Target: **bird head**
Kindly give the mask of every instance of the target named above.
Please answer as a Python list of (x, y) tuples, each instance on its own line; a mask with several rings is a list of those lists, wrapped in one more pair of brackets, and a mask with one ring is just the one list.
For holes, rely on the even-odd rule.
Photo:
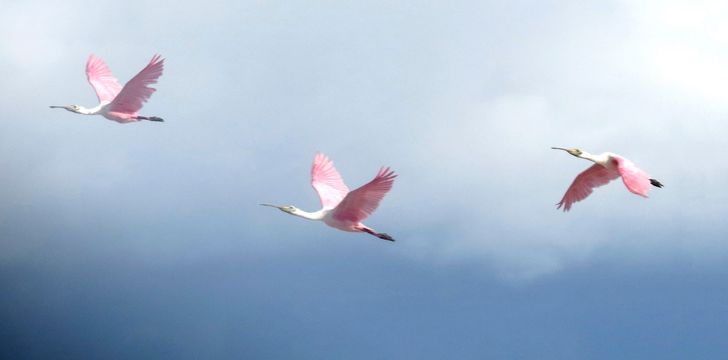
[(80, 111), (81, 107), (77, 105), (65, 105), (63, 106), (50, 106), (50, 108), (62, 108), (67, 110), (68, 111), (76, 113), (80, 113)]
[(265, 206), (277, 208), (282, 211), (290, 214), (294, 214), (298, 209), (294, 206), (290, 205), (278, 206), (279, 205), (265, 204), (260, 204), (261, 206)]
[(552, 149), (563, 150), (576, 157), (580, 157), (583, 153), (583, 151), (577, 148), (566, 148), (556, 147), (552, 147)]

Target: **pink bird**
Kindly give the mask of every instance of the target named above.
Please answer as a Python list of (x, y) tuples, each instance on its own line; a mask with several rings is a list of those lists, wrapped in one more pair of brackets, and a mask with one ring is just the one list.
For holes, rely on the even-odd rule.
[(624, 183), (628, 190), (633, 193), (641, 196), (646, 197), (651, 185), (660, 188), (664, 186), (657, 180), (653, 179), (645, 172), (637, 167), (629, 160), (616, 154), (608, 152), (597, 155), (593, 155), (576, 148), (570, 149), (555, 147), (551, 149), (556, 149), (563, 150), (574, 156), (592, 161), (596, 163), (578, 175), (568, 189), (562, 199), (557, 205), (557, 210), (563, 206), (563, 211), (569, 211), (572, 205), (576, 202), (583, 200), (591, 194), (594, 188), (604, 185), (621, 176)]
[(311, 170), (311, 184), (318, 194), (322, 205), (322, 209), (312, 213), (300, 210), (294, 206), (281, 206), (266, 204), (260, 205), (275, 207), (286, 213), (307, 219), (322, 221), (327, 225), (343, 231), (354, 232), (364, 232), (375, 236), (383, 240), (394, 241), (392, 237), (385, 233), (379, 233), (365, 225), (361, 222), (376, 210), (380, 202), (393, 186), (395, 175), (389, 168), (381, 168), (373, 180), (357, 189), (350, 191), (335, 168), (333, 162), (325, 155), (317, 152)]
[(154, 116), (149, 117), (138, 115), (138, 112), (156, 90), (148, 86), (156, 83), (158, 78), (162, 75), (164, 62), (160, 55), (154, 55), (148, 65), (122, 87), (113, 75), (104, 61), (94, 55), (90, 55), (86, 65), (86, 73), (88, 81), (95, 90), (99, 103), (96, 107), (88, 108), (76, 105), (56, 106), (49, 106), (53, 108), (62, 108), (72, 112), (87, 115), (101, 115), (110, 120), (122, 123), (136, 122), (142, 120), (156, 121), (160, 122), (164, 119)]

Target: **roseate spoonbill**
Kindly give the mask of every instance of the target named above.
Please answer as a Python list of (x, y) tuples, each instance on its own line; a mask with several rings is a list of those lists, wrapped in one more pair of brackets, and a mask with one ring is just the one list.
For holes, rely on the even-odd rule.
[(100, 103), (92, 108), (86, 108), (78, 105), (50, 106), (52, 108), (62, 108), (75, 113), (87, 115), (101, 115), (108, 119), (121, 123), (126, 123), (144, 120), (163, 122), (163, 119), (155, 116), (150, 117), (138, 115), (138, 111), (156, 90), (148, 86), (156, 83), (158, 78), (162, 75), (164, 62), (160, 55), (154, 55), (148, 65), (122, 87), (113, 75), (104, 61), (94, 55), (90, 55), (86, 65), (86, 73), (88, 81), (94, 89)]
[(312, 220), (322, 221), (327, 225), (347, 232), (364, 232), (375, 236), (383, 240), (394, 241), (392, 237), (385, 233), (379, 233), (360, 222), (366, 218), (375, 211), (380, 202), (391, 188), (397, 175), (388, 168), (381, 168), (372, 181), (350, 192), (335, 168), (333, 162), (325, 155), (318, 152), (315, 156), (311, 171), (311, 184), (318, 194), (322, 205), (322, 209), (312, 213), (301, 210), (291, 205), (281, 206), (266, 204), (259, 205), (274, 207), (289, 214)]
[(624, 183), (628, 190), (633, 193), (644, 197), (648, 197), (647, 195), (650, 185), (660, 188), (664, 186), (657, 180), (653, 179), (645, 172), (637, 167), (629, 160), (619, 155), (610, 152), (606, 152), (598, 155), (593, 155), (576, 148), (566, 149), (568, 148), (552, 147), (552, 149), (564, 150), (573, 156), (589, 160), (595, 163), (576, 177), (566, 192), (562, 199), (557, 205), (557, 210), (563, 206), (563, 211), (569, 211), (572, 205), (576, 202), (583, 200), (591, 194), (594, 188), (604, 185), (611, 181), (621, 176)]

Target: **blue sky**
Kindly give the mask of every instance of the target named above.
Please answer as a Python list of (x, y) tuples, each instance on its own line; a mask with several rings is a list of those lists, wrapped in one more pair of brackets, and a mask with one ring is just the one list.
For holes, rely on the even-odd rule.
[[(510, 2), (254, 2), (208, 1), (203, 3), (71, 1), (62, 3), (31, 1), (7, 3), (0, 17), (0, 107), (0, 319), (1, 353), (4, 357), (199, 358), (444, 358), (712, 358), (728, 349), (718, 335), (726, 333), (727, 192), (728, 166), (724, 161), (728, 93), (727, 6), (720, 1)], [(309, 167), (316, 151), (328, 153), (351, 189), (367, 182), (383, 164), (400, 173), (394, 188), (367, 224), (398, 239), (393, 245), (364, 235), (341, 232), (256, 205), (262, 202), (289, 204), (315, 211), (319, 202), (309, 184)], [(135, 74), (157, 52), (167, 57), (165, 72), (143, 114), (163, 117), (167, 122), (120, 125), (98, 117), (84, 117), (46, 107), (57, 104), (95, 105), (96, 99), (82, 72), (89, 53), (101, 55), (122, 83)], [(551, 150), (551, 146), (578, 147), (594, 153), (610, 150), (629, 158), (665, 184), (646, 200), (629, 193), (617, 182), (601, 188), (566, 215), (554, 209), (573, 177), (590, 164)]]

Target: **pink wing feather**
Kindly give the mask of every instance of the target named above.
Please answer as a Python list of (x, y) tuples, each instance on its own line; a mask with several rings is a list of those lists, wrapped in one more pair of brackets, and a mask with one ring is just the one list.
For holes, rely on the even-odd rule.
[(610, 169), (598, 164), (594, 164), (586, 170), (581, 173), (575, 178), (562, 199), (557, 205), (557, 209), (560, 209), (563, 205), (563, 211), (569, 211), (572, 205), (576, 202), (583, 200), (591, 194), (594, 188), (604, 185), (617, 178), (620, 176), (619, 172)]
[(363, 220), (376, 210), (380, 202), (392, 187), (396, 176), (389, 168), (382, 168), (378, 173), (373, 180), (357, 189), (350, 192), (347, 195), (335, 209), (332, 215), (337, 220), (357, 223)]
[(88, 81), (95, 91), (100, 103), (110, 103), (118, 95), (122, 88), (104, 61), (93, 54), (89, 56), (86, 66), (86, 73)]
[(156, 83), (158, 78), (162, 75), (164, 62), (160, 55), (154, 55), (149, 64), (128, 82), (110, 104), (109, 111), (131, 114), (134, 114), (142, 108), (144, 102), (146, 102), (156, 90), (148, 86)]
[(630, 192), (641, 196), (646, 197), (651, 185), (650, 176), (642, 170), (636, 167), (634, 163), (620, 156), (616, 156), (612, 156), (617, 165), (617, 170), (621, 176), (624, 183)]
[(348, 188), (344, 183), (340, 175), (334, 166), (333, 162), (325, 155), (321, 153), (317, 153), (314, 160), (311, 171), (311, 184), (318, 194), (323, 208), (326, 209), (333, 209), (340, 203), (349, 192)]

